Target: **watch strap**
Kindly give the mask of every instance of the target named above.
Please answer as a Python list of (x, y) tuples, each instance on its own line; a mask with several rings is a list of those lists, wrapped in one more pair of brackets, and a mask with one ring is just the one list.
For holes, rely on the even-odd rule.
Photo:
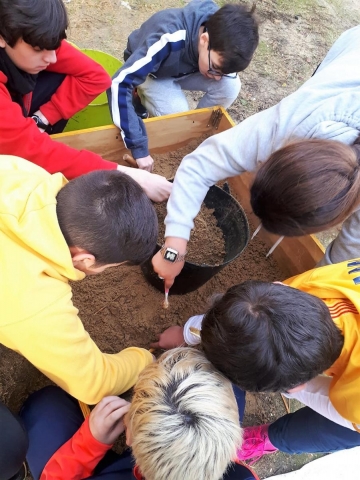
[(38, 127), (44, 130), (51, 128), (51, 125), (47, 124), (44, 123), (38, 115), (32, 115), (31, 117), (35, 122)]

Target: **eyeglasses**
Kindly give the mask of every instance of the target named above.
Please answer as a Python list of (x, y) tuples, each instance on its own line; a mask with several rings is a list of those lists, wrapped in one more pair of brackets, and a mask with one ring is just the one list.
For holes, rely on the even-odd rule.
[(225, 77), (234, 79), (237, 77), (237, 73), (229, 74), (225, 74), (217, 71), (212, 68), (210, 53), (211, 51), (210, 41), (209, 40), (208, 49), (208, 60), (209, 68), (206, 72), (214, 76), (221, 77)]

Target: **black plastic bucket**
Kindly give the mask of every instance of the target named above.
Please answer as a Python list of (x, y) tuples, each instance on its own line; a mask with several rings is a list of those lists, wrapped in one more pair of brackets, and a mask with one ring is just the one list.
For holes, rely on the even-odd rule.
[[(225, 243), (225, 257), (223, 263), (215, 266), (196, 264), (186, 261), (181, 272), (176, 278), (174, 283), (170, 291), (171, 294), (185, 294), (194, 291), (203, 285), (227, 265), (238, 257), (243, 251), (247, 245), (249, 240), (249, 225), (244, 211), (239, 203), (228, 193), (223, 189), (217, 186), (213, 186), (209, 190), (204, 200), (205, 206), (214, 210), (214, 216), (216, 217), (218, 226), (223, 232)], [(141, 266), (144, 275), (148, 282), (160, 291), (164, 293), (164, 281), (160, 279), (154, 271), (150, 259)], [(162, 247), (158, 244), (154, 253), (155, 253)]]

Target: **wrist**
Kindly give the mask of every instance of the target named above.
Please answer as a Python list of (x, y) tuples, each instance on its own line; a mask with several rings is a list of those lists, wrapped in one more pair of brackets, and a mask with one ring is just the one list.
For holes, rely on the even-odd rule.
[(47, 130), (49, 126), (49, 123), (45, 116), (38, 110), (38, 111), (34, 113), (31, 117), (37, 126), (40, 131), (42, 132), (46, 130), (49, 132), (47, 133), (51, 133), (50, 130)]
[(164, 242), (164, 246), (170, 248), (177, 250), (180, 255), (185, 255), (187, 250), (187, 245), (188, 241), (186, 239), (175, 237), (166, 237)]
[(49, 125), (49, 121), (48, 120), (45, 116), (41, 111), (42, 110), (39, 110), (35, 112), (34, 115), (38, 116), (44, 124)]

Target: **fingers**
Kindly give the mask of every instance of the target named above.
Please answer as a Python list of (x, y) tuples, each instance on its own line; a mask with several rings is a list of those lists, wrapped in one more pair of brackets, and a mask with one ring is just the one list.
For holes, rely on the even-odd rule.
[(150, 344), (150, 348), (155, 349), (161, 348), (160, 345), (161, 333), (158, 333), (157, 336), (157, 341)]
[(170, 288), (171, 288), (173, 284), (175, 279), (173, 278), (169, 279), (165, 279), (164, 283), (165, 287), (165, 289), (170, 290)]
[(122, 405), (118, 407), (118, 408), (114, 410), (108, 415), (108, 418), (112, 423), (116, 424), (115, 423), (122, 419), (123, 416), (129, 411), (131, 403), (127, 402), (126, 401), (126, 405)]
[(116, 396), (108, 396), (103, 398), (95, 408), (94, 411), (97, 409), (97, 412), (100, 413), (105, 416), (109, 415), (114, 411), (124, 406), (128, 405), (128, 402), (125, 400)]

